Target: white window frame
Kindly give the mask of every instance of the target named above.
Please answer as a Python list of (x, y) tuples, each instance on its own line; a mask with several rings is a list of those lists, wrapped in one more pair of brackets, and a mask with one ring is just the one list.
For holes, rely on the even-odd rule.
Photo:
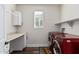
[[(43, 26), (43, 20), (44, 20), (44, 12), (43, 11), (34, 11), (34, 28), (43, 28), (44, 26)], [(36, 23), (37, 20), (37, 23)], [(42, 22), (42, 23), (41, 23)], [(38, 25), (37, 25), (38, 24)]]

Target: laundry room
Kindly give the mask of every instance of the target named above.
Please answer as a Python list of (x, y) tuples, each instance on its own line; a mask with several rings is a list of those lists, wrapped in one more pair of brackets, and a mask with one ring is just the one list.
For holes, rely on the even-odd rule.
[(79, 54), (79, 31), (78, 33), (79, 29), (79, 4), (0, 4), (0, 28), (1, 26), (0, 31), (1, 35), (0, 36), (1, 40), (0, 38), (0, 46), (1, 44), (0, 49), (1, 47), (0, 51), (0, 54)]

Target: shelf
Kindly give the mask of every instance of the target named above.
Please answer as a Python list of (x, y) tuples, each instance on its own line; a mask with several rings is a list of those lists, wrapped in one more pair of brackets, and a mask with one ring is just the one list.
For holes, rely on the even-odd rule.
[(7, 35), (7, 39), (6, 42), (9, 42), (18, 38), (26, 34), (24, 33), (11, 33)]
[(55, 23), (55, 25), (60, 25), (64, 23), (67, 23), (71, 26), (73, 26), (74, 21), (79, 20), (79, 18), (74, 18), (76, 19), (66, 20), (68, 21), (63, 21)]

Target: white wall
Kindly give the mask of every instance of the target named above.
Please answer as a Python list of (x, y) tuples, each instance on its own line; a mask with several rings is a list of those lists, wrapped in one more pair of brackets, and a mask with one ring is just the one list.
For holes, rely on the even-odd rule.
[[(27, 32), (28, 38), (27, 42), (27, 46), (31, 47), (42, 46), (48, 46), (48, 32), (53, 31), (58, 31), (58, 28), (53, 24), (55, 23), (59, 21), (60, 21), (60, 6), (58, 5), (24, 5), (26, 4), (22, 5), (18, 4), (20, 5), (15, 5), (17, 6), (17, 10), (21, 11), (23, 16), (23, 25), (22, 30), (26, 32)], [(35, 11), (36, 10), (40, 10), (44, 11), (44, 28), (40, 29), (34, 29), (34, 27), (33, 24), (34, 26), (33, 21), (33, 11)]]
[(61, 20), (64, 21), (73, 19), (78, 18), (79, 18), (79, 4), (63, 4), (61, 7)]

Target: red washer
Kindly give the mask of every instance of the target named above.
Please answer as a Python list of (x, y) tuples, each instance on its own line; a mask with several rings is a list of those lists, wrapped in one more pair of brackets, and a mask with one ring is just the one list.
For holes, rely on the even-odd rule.
[(51, 53), (64, 54), (79, 54), (79, 36), (72, 35), (68, 34), (64, 34), (64, 36), (62, 33), (56, 32), (52, 32), (51, 34), (51, 38), (52, 42), (50, 48), (52, 49), (49, 49), (53, 52)]
[(64, 39), (62, 43), (61, 48), (63, 54), (79, 54), (79, 38), (62, 38)]

